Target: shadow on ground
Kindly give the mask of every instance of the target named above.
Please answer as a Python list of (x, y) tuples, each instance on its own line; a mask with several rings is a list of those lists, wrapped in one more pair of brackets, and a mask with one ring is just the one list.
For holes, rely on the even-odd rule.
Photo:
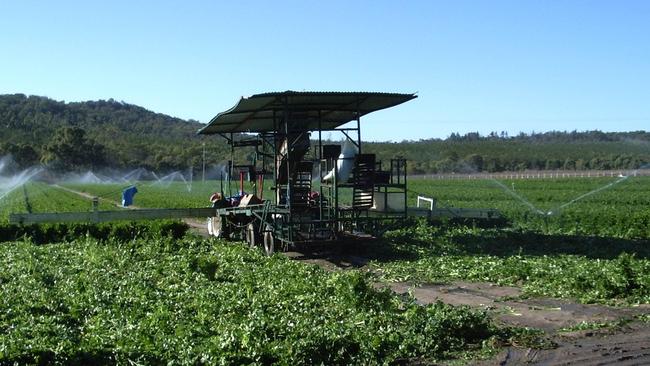
[(307, 245), (297, 248), (291, 256), (296, 259), (313, 260), (325, 260), (340, 268), (361, 267), (370, 261), (387, 262), (398, 260), (416, 260), (424, 256), (439, 255), (489, 255), (501, 257), (520, 255), (533, 256), (578, 255), (593, 259), (614, 259), (623, 253), (633, 254), (638, 259), (650, 259), (650, 240), (639, 240), (571, 235), (546, 235), (537, 233), (494, 230), (467, 233), (457, 233), (441, 232), (423, 240), (413, 235), (401, 235), (375, 239), (351, 239), (319, 246)]
[(489, 255), (503, 257), (507, 257), (515, 255), (538, 256), (551, 255), (578, 255), (593, 259), (613, 259), (624, 253), (634, 254), (636, 258), (643, 259), (650, 258), (650, 240), (613, 238), (576, 235), (552, 235), (533, 232), (516, 231), (508, 229), (487, 229), (449, 230), (443, 229), (425, 230), (424, 234), (418, 229), (397, 232), (390, 232), (375, 245), (371, 247), (366, 244), (360, 245), (357, 250), (363, 250), (374, 259), (380, 261), (389, 261), (393, 259), (416, 259), (423, 255)]
[(468, 254), (480, 254), (500, 256), (525, 255), (531, 255), (535, 256), (564, 254), (571, 255), (580, 255), (595, 259), (612, 259), (617, 257), (622, 253), (636, 253), (636, 258), (650, 258), (650, 240), (634, 240), (615, 238), (572, 235), (546, 235), (537, 233), (500, 231), (485, 233), (477, 235), (471, 234), (456, 236), (451, 238), (461, 251)]

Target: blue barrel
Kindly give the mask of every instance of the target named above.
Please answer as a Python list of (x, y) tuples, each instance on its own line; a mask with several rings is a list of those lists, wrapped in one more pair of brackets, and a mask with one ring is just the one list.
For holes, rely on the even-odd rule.
[(130, 186), (122, 191), (122, 205), (123, 207), (127, 207), (133, 204), (134, 195), (138, 192), (137, 188), (134, 186)]

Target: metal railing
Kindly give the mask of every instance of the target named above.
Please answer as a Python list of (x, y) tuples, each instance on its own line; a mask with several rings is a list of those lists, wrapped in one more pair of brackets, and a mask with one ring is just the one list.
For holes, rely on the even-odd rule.
[(431, 205), (430, 206), (429, 210), (432, 211), (435, 205), (436, 200), (435, 199), (422, 196), (418, 196), (417, 199), (417, 207), (420, 208), (420, 202), (422, 201), (427, 202)]

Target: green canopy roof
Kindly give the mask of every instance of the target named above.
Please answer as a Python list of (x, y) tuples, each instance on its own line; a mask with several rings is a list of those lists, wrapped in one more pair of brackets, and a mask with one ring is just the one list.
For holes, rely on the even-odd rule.
[(282, 92), (257, 94), (246, 98), (241, 98), (237, 104), (232, 108), (215, 116), (205, 127), (199, 130), (198, 134), (210, 134), (240, 132), (265, 132), (274, 131), (286, 116), (291, 123), (292, 130), (299, 129), (309, 131), (318, 130), (320, 120), (320, 128), (324, 130), (333, 129), (368, 113), (398, 105), (418, 97), (414, 94), (380, 93), (374, 92), (304, 92), (286, 91)]

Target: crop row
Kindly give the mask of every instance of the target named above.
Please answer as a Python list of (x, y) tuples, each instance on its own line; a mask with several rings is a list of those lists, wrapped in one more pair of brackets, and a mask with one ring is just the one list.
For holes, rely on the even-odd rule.
[(437, 205), (451, 207), (498, 208), (510, 221), (517, 228), (542, 232), (550, 234), (564, 234), (626, 238), (650, 238), (650, 177), (634, 177), (629, 179), (611, 178), (536, 180), (443, 180), (414, 179), (410, 181), (409, 201), (413, 206), (418, 195), (437, 198)]
[[(632, 177), (627, 179), (611, 178), (515, 180), (438, 180), (410, 179), (408, 198), (410, 205), (415, 205), (417, 195), (437, 198), (437, 205), (447, 207), (490, 208), (499, 209), (515, 228), (554, 234), (563, 234), (625, 238), (650, 238), (650, 177)], [(1, 200), (0, 217), (6, 219), (8, 212), (86, 211), (90, 209), (89, 199), (40, 183), (30, 183)], [(157, 208), (206, 207), (211, 194), (221, 189), (218, 182), (194, 182), (190, 185), (183, 182), (160, 183), (144, 182), (135, 183), (138, 190), (135, 199), (135, 206)], [(116, 209), (110, 202), (116, 203), (121, 201), (121, 192), (126, 186), (119, 184), (68, 184), (64, 186), (102, 198), (100, 209)], [(265, 192), (266, 197), (273, 195), (267, 184)], [(230, 192), (235, 193), (238, 189), (234, 183)], [(251, 192), (248, 182), (245, 189)], [(229, 190), (225, 186), (224, 193), (228, 194)]]
[(501, 285), (520, 286), (526, 296), (545, 296), (576, 299), (580, 301), (618, 304), (623, 303), (650, 303), (650, 243), (646, 240), (636, 240), (541, 234), (503, 229), (499, 230), (461, 227), (434, 227), (420, 223), (388, 232), (385, 236), (384, 245), (378, 251), (384, 253), (370, 264), (370, 268), (383, 280), (388, 281), (423, 283), (457, 280), (484, 281)]
[[(6, 222), (10, 213), (49, 212), (92, 211), (92, 200), (56, 187), (40, 182), (29, 182), (12, 191), (0, 200), (0, 222)], [(99, 205), (99, 209), (106, 210), (113, 210), (118, 209), (113, 205), (102, 201)]]
[(87, 238), (71, 242), (40, 246), (27, 242), (17, 242), (0, 246), (0, 349), (0, 364), (48, 363), (233, 364), (370, 364), (409, 360), (416, 362), (445, 358), (467, 349), (480, 349), (490, 337), (507, 340), (512, 331), (495, 328), (485, 313), (439, 303), (422, 307), (387, 290), (376, 290), (361, 272), (329, 272), (279, 256), (269, 257), (237, 245), (224, 245), (216, 241), (164, 238), (153, 240), (137, 240), (110, 246)]
[[(135, 185), (138, 191), (134, 198), (134, 205), (142, 207), (161, 208), (204, 207), (209, 206), (209, 199), (212, 193), (219, 192), (221, 188), (218, 182), (193, 182), (191, 186), (181, 182), (173, 182), (165, 184), (160, 184), (149, 182), (137, 182)], [(121, 201), (121, 191), (129, 186), (121, 184), (64, 184), (65, 187), (117, 202)], [(238, 189), (233, 182), (231, 190), (232, 194), (236, 194)], [(228, 195), (228, 189), (224, 186), (224, 193)], [(246, 189), (250, 189), (247, 184)]]

